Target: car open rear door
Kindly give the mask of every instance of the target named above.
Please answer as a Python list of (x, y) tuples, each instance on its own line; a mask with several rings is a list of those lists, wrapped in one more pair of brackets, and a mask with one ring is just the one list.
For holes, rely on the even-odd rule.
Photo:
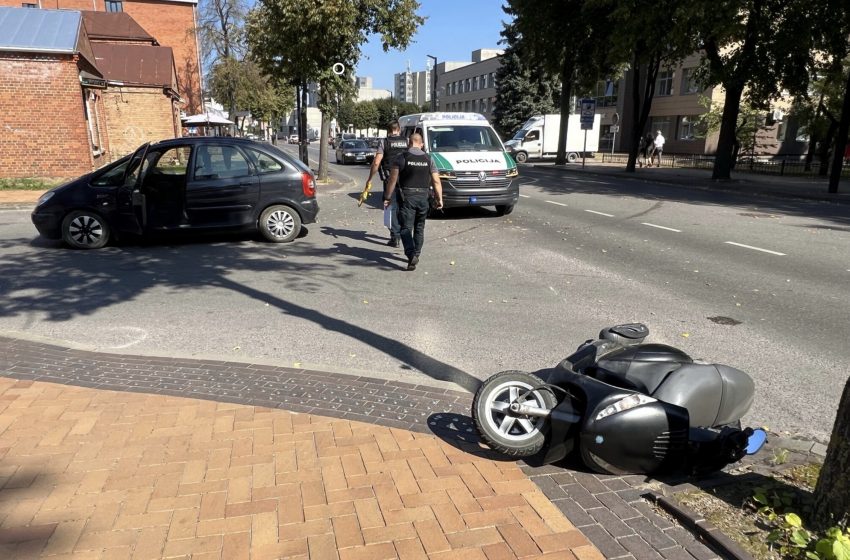
[(116, 228), (127, 233), (142, 234), (146, 223), (146, 208), (145, 197), (141, 190), (141, 176), (146, 155), (150, 144), (145, 143), (135, 151), (128, 162), (122, 186), (119, 187), (117, 195), (119, 218)]

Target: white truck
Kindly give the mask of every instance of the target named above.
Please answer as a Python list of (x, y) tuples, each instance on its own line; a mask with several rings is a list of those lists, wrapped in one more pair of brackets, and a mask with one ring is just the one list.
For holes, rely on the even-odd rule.
[[(505, 147), (518, 163), (523, 163), (530, 159), (542, 159), (555, 158), (557, 153), (561, 118), (560, 114), (536, 115), (527, 120), (512, 139), (505, 143)], [(587, 142), (585, 148), (585, 131), (581, 129), (580, 115), (573, 114), (569, 116), (566, 149), (568, 162), (575, 163), (585, 153), (590, 156), (598, 150), (600, 131), (601, 114), (595, 115), (592, 129), (587, 130)]]

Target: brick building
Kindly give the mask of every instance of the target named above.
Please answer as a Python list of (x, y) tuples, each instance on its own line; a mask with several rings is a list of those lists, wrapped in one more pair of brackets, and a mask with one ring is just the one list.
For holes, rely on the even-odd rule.
[(109, 139), (104, 120), (103, 93), (106, 83), (95, 63), (95, 58), (87, 39), (80, 12), (62, 11), (24, 10), (0, 7), (0, 104), (0, 177), (66, 177), (83, 174), (107, 162)]
[(107, 88), (103, 93), (104, 116), (110, 135), (110, 156), (115, 159), (133, 151), (144, 141), (153, 141), (181, 135), (181, 128), (179, 119), (180, 101), (178, 94), (179, 83), (171, 48), (162, 46), (127, 14), (87, 11), (82, 13), (86, 32), (91, 43), (97, 67), (107, 82)]
[(85, 10), (100, 12), (123, 12), (129, 15), (145, 30), (155, 37), (159, 45), (172, 48), (180, 91), (180, 97), (185, 103), (183, 109), (188, 115), (203, 111), (202, 83), (199, 61), (199, 43), (195, 32), (197, 15), (197, 0), (0, 0), (0, 6), (17, 7), (28, 7), (46, 9)]

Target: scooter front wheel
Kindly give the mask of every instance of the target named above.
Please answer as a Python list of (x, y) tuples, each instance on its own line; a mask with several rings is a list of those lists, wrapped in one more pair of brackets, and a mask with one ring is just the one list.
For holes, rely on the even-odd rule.
[[(556, 406), (557, 400), (552, 392), (547, 388), (534, 389), (544, 384), (540, 378), (532, 374), (520, 371), (505, 371), (492, 376), (483, 383), (476, 393), (473, 402), (473, 418), (480, 435), (489, 446), (500, 453), (516, 457), (524, 457), (534, 455), (543, 447), (549, 428), (549, 418), (538, 414), (548, 413)], [(522, 414), (511, 410), (512, 404), (521, 405), (533, 411), (538, 415)]]

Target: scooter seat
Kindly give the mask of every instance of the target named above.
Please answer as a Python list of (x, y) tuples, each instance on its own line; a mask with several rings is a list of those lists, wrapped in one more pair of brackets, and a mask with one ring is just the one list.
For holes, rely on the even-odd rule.
[(597, 362), (594, 377), (608, 384), (637, 391), (651, 396), (664, 381), (670, 373), (677, 369), (683, 364), (689, 364), (693, 362), (690, 356), (680, 350), (673, 347), (661, 344), (640, 344), (619, 349), (605, 355)]

